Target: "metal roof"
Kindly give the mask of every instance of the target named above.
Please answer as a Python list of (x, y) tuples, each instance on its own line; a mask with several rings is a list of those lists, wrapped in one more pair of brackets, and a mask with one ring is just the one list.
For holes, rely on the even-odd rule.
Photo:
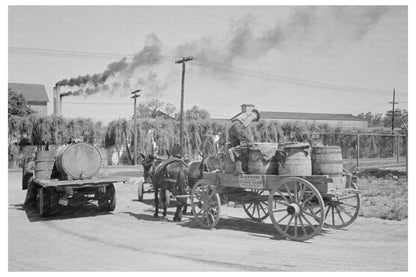
[(15, 93), (20, 94), (24, 97), (27, 102), (41, 102), (39, 101), (49, 102), (49, 99), (46, 92), (45, 86), (40, 84), (35, 84), (13, 83), (8, 83), (8, 87), (14, 91)]
[(261, 119), (280, 119), (303, 120), (329, 120), (352, 121), (366, 121), (366, 120), (350, 114), (338, 114), (316, 113), (309, 113), (287, 112), (280, 112), (260, 111)]

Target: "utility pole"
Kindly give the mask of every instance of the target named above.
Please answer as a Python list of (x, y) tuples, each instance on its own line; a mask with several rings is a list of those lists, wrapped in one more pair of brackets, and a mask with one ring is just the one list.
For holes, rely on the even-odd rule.
[(193, 57), (182, 57), (182, 59), (175, 62), (177, 64), (182, 64), (182, 74), (181, 93), (181, 98), (180, 117), (180, 157), (183, 158), (183, 115), (184, 95), (184, 90), (185, 70), (185, 64), (188, 60), (189, 61), (193, 60)]
[(395, 104), (398, 104), (398, 102), (395, 102), (395, 89), (393, 89), (393, 101), (388, 103), (392, 104), (392, 128), (391, 126), (392, 130), (392, 135), (394, 132), (394, 127), (395, 111)]
[[(398, 104), (398, 102), (395, 102), (395, 89), (393, 89), (393, 101), (388, 103), (392, 104), (392, 113), (391, 111), (392, 117), (392, 123), (391, 127), (392, 131), (392, 134), (394, 134), (394, 130), (395, 114), (396, 113), (395, 108), (395, 104)], [(398, 138), (399, 138), (397, 135), (396, 140), (393, 136), (393, 143), (392, 148), (393, 156), (394, 158), (394, 149), (395, 143), (396, 141), (396, 146), (397, 150), (398, 151), (398, 146), (399, 141)], [(399, 163), (399, 152), (398, 152), (397, 152), (397, 163)]]
[(136, 163), (136, 147), (137, 135), (136, 118), (137, 108), (136, 110), (137, 98), (141, 96), (138, 94), (136, 94), (142, 90), (139, 89), (132, 92), (130, 93), (134, 96), (130, 97), (134, 99), (134, 105), (133, 124), (134, 124), (133, 128), (134, 132), (133, 141), (133, 165), (137, 164)]

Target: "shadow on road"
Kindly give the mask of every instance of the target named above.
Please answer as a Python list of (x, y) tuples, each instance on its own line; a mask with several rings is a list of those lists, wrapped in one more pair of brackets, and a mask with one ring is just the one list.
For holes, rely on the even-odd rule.
[(10, 204), (9, 206), (13, 209), (25, 212), (27, 217), (30, 222), (46, 221), (57, 220), (61, 220), (77, 218), (86, 217), (93, 217), (98, 216), (107, 215), (111, 214), (111, 212), (99, 210), (97, 206), (93, 204), (89, 204), (81, 206), (75, 207), (71, 207), (59, 206), (57, 214), (49, 216), (43, 217), (40, 216), (36, 207), (26, 208), (21, 204)]
[[(221, 218), (215, 229), (220, 230), (230, 230), (247, 233), (251, 236), (273, 239), (274, 240), (285, 240), (286, 238), (279, 234), (272, 224), (268, 223), (251, 221), (252, 220), (233, 217), (228, 217), (226, 218)], [(178, 224), (183, 227), (194, 228), (202, 228), (196, 221), (192, 220), (184, 222)], [(321, 236), (329, 231), (324, 229), (316, 236)], [(311, 244), (311, 241), (304, 241), (299, 243)]]
[[(121, 213), (127, 214), (131, 216), (136, 218), (137, 220), (156, 221), (168, 221), (173, 222), (173, 220), (172, 220), (175, 214), (175, 212), (173, 211), (167, 211), (167, 216), (164, 218), (162, 215), (162, 213), (159, 213), (159, 217), (155, 218), (153, 215), (154, 210), (150, 210), (150, 209), (144, 211), (152, 213), (150, 214), (141, 214), (129, 212), (123, 212)], [(192, 216), (188, 214), (189, 215), (183, 215), (183, 216), (182, 220), (186, 220)]]

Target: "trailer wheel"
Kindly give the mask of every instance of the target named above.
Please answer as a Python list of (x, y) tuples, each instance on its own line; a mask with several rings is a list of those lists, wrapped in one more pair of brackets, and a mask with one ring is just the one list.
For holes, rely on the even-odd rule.
[(59, 199), (59, 195), (56, 189), (57, 188), (52, 188), (50, 189), (49, 190), (49, 215), (54, 215), (58, 213)]
[(38, 197), (38, 201), (39, 215), (43, 217), (48, 215), (50, 211), (50, 199), (49, 192), (45, 187), (44, 189), (43, 187), (39, 189)]
[(114, 184), (111, 184), (106, 187), (106, 192), (107, 196), (108, 206), (107, 210), (110, 211), (114, 211), (114, 210), (116, 206), (116, 197)]

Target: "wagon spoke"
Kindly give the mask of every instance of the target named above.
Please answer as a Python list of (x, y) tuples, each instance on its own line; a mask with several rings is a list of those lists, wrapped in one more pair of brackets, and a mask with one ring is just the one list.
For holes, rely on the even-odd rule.
[(260, 213), (260, 211), (259, 206), (261, 205), (256, 204), (257, 208), (258, 219), (259, 218), (261, 218)]
[(294, 236), (297, 237), (297, 220), (298, 216), (296, 214), (294, 224)]
[(302, 207), (314, 197), (316, 196), (313, 194), (312, 195), (308, 197), (305, 201), (302, 201), (301, 205)]
[(319, 222), (321, 219), (315, 215), (309, 213), (305, 211), (303, 211), (303, 213), (313, 218)]
[(299, 220), (301, 225), (302, 231), (304, 235), (307, 235), (307, 233), (302, 220), (301, 213), (299, 216)]
[(301, 214), (301, 218), (302, 216), (305, 220), (314, 231), (316, 230), (316, 229), (312, 223), (301, 213), (300, 216)]
[(292, 215), (287, 225), (286, 226), (285, 230), (284, 231), (286, 234), (287, 232), (287, 231), (290, 226), (290, 224), (294, 216)]
[(339, 209), (343, 212), (347, 214), (348, 216), (352, 218), (354, 216), (352, 214), (343, 207), (341, 206), (339, 206)]
[(293, 202), (291, 193), (289, 188), (285, 182), (284, 185), (286, 189), (286, 190), (288, 193), (290, 198), (290, 202)]
[(357, 196), (355, 195), (349, 195), (344, 197), (340, 197), (338, 198), (339, 202), (340, 200), (344, 200), (352, 198), (355, 198)]
[(264, 213), (264, 214), (268, 214), (267, 213), (264, 208), (262, 203), (260, 201), (259, 205)]
[(251, 202), (247, 207), (247, 210), (251, 209), (250, 208), (254, 203), (255, 202)]
[[(274, 197), (277, 196), (281, 196), (284, 200), (285, 201), (288, 203), (292, 202), (291, 201), (287, 199), (285, 195), (280, 191), (278, 189), (277, 193), (278, 191), (279, 195), (274, 195)], [(276, 199), (275, 199), (276, 201), (278, 200)]]
[(280, 209), (276, 210), (271, 211), (273, 212), (285, 212), (288, 210), (286, 209)]
[(332, 207), (332, 212), (331, 210), (332, 216), (332, 225), (335, 225), (335, 209), (336, 208)]
[(280, 204), (285, 206), (289, 206), (289, 204), (280, 200), (275, 200), (276, 202)]
[(294, 183), (294, 199), (296, 203), (300, 202), (298, 201), (298, 197), (297, 192), (298, 194), (297, 185), (299, 183), (295, 182)]
[(300, 198), (300, 202), (303, 197), (304, 193), (306, 189), (303, 185), (303, 183), (300, 183), (301, 194), (299, 200)]
[(339, 211), (338, 207), (335, 207), (336, 211), (337, 211), (338, 215), (340, 218), (343, 224), (345, 224), (345, 222), (342, 216), (341, 215), (340, 211)]
[(291, 214), (286, 214), (285, 216), (280, 219), (280, 220), (276, 222), (278, 224), (289, 216)]

